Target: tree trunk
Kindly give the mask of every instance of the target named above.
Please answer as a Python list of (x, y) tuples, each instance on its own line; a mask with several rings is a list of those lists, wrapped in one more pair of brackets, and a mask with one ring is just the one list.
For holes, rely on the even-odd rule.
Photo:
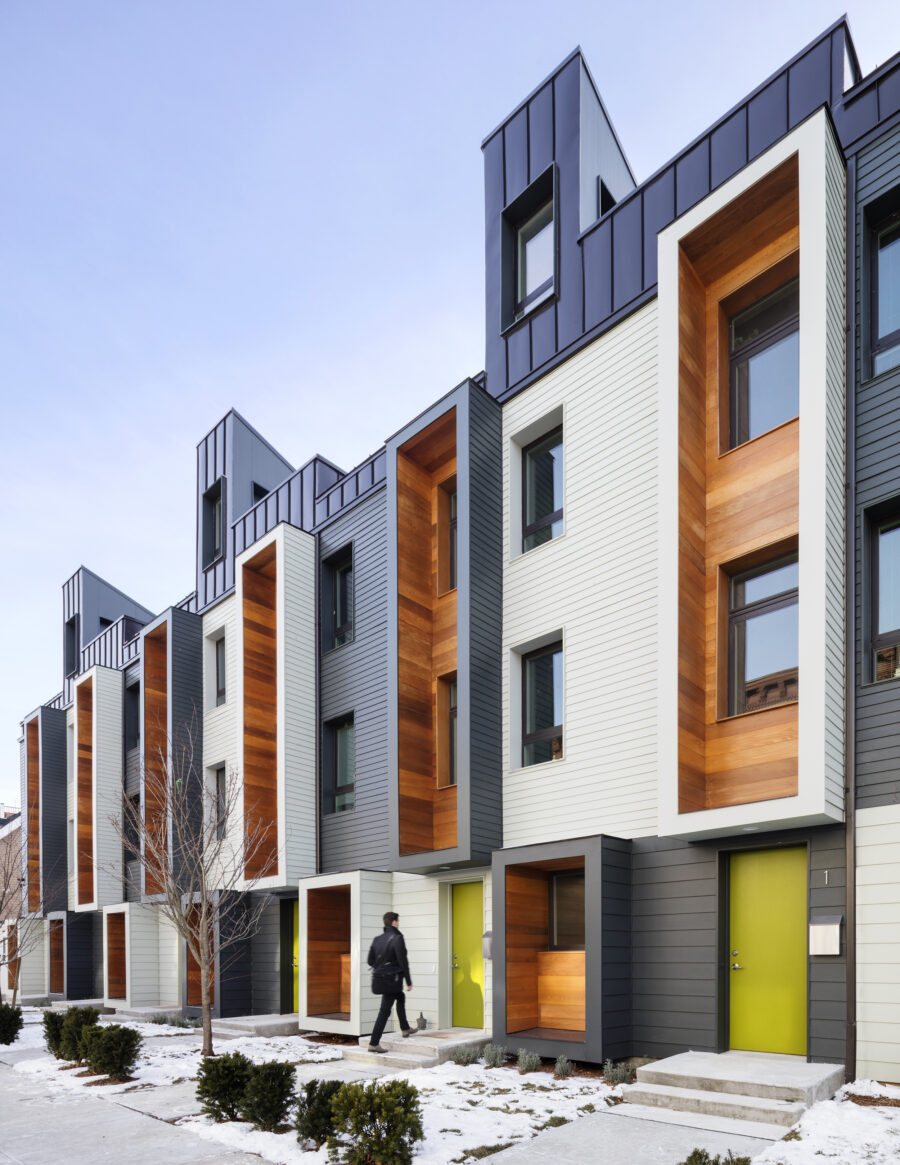
[[(207, 953), (200, 958), (201, 997), (203, 1041), (202, 1050), (202, 1056), (213, 1056), (213, 1049), (211, 1023), (210, 975), (210, 959)], [(201, 949), (205, 952), (208, 948), (208, 944), (204, 943)]]

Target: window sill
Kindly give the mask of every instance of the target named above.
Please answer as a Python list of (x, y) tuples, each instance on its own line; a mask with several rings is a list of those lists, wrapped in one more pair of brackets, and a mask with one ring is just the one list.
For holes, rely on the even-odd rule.
[(355, 815), (356, 809), (356, 805), (352, 806), (354, 807), (341, 810), (335, 810), (321, 813), (323, 820), (329, 820), (349, 818)]
[(349, 639), (345, 642), (337, 645), (333, 645), (322, 650), (322, 657), (329, 655), (342, 649), (351, 646), (355, 641), (355, 636)]
[(900, 676), (895, 675), (881, 680), (876, 680), (868, 679), (860, 682), (860, 687), (864, 689), (873, 689), (885, 687), (887, 685), (894, 684), (900, 682)]
[(876, 374), (866, 375), (860, 376), (860, 384), (865, 387), (868, 387), (887, 380), (892, 377), (900, 377), (900, 362)]
[(799, 414), (766, 431), (755, 437), (729, 448), (720, 449), (718, 456), (720, 460), (747, 448), (769, 437), (774, 433), (778, 432), (799, 421), (800, 417)]
[(559, 300), (559, 291), (555, 287), (547, 296), (528, 308), (521, 316), (501, 327), (500, 334), (502, 339), (506, 339), (513, 333), (525, 325), (543, 310)]
[(548, 541), (540, 544), (528, 550), (521, 550), (517, 553), (510, 556), (509, 563), (517, 563), (525, 558), (529, 558), (541, 551), (549, 548), (563, 542), (566, 536), (565, 528), (562, 533), (552, 538)]
[(717, 717), (715, 723), (719, 724), (726, 723), (760, 715), (785, 708), (798, 707), (799, 700), (787, 701), (769, 707)]
[(224, 550), (222, 552), (203, 564), (202, 570), (206, 571), (218, 565), (219, 563), (224, 562), (226, 556)]
[(529, 765), (522, 765), (516, 768), (511, 768), (507, 770), (507, 775), (512, 777), (525, 773), (531, 773), (535, 771), (560, 765), (566, 758), (564, 753), (561, 757)]

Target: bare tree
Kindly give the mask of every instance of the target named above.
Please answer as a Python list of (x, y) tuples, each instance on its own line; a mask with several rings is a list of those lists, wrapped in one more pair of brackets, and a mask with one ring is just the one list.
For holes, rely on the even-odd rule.
[(46, 921), (43, 916), (44, 903), (42, 898), (39, 910), (23, 914), (26, 864), (28, 858), (27, 841), (22, 816), (9, 823), (0, 832), (0, 925), (7, 924), (4, 940), (0, 945), (0, 967), (6, 966), (12, 1004), (16, 1005), (21, 977), (22, 960), (46, 941)]
[[(143, 809), (137, 799), (124, 798), (122, 818), (112, 820), (126, 857), (139, 862), (144, 875), (144, 892), (176, 930), (199, 969), (204, 1055), (213, 1055), (211, 983), (217, 961), (220, 974), (240, 956), (240, 947), (257, 931), (266, 900), (262, 895), (251, 899), (246, 892), (277, 867), (277, 850), (272, 831), (256, 812), (246, 812), (245, 791), (238, 772), (232, 768), (223, 781), (205, 781), (197, 751), (198, 731), (195, 717), (176, 742), (158, 732), (159, 744), (144, 765)], [(255, 877), (246, 878), (246, 870), (254, 871)]]

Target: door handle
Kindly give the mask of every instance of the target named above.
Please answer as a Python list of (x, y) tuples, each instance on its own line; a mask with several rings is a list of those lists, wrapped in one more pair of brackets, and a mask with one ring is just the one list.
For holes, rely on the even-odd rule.
[(741, 965), (736, 962), (732, 964), (731, 969), (734, 970), (738, 970), (743, 969)]

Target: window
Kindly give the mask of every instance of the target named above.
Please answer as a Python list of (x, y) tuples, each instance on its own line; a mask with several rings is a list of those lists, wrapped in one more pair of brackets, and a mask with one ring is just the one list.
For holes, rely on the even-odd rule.
[(134, 684), (125, 688), (124, 712), (124, 724), (125, 746), (126, 753), (140, 746), (141, 730), (140, 703), (140, 684)]
[(448, 575), (449, 589), (457, 588), (457, 492), (455, 488), (448, 495)]
[(566, 950), (580, 950), (585, 948), (585, 876), (583, 870), (552, 873), (549, 884), (549, 913), (550, 929), (549, 942), (551, 949)]
[(220, 706), (226, 702), (226, 668), (225, 637), (223, 635), (215, 641), (215, 674), (216, 696), (216, 706)]
[(220, 766), (214, 771), (215, 789), (215, 840), (221, 840), (226, 836), (228, 795), (226, 772), (225, 766)]
[(798, 556), (794, 554), (734, 575), (729, 581), (729, 672), (728, 715), (760, 710), (796, 700), (798, 696)]
[(354, 719), (352, 714), (325, 724), (323, 736), (323, 813), (330, 814), (353, 809), (355, 802), (355, 732)]
[(562, 427), (558, 428), (525, 447), (522, 452), (523, 494), (523, 551), (528, 551), (560, 535), (563, 529), (563, 452)]
[(522, 674), (523, 692), (522, 703), (523, 721), (522, 725), (523, 765), (531, 765), (561, 758), (563, 737), (562, 676), (562, 642), (557, 642), (522, 657)]
[(872, 617), (873, 679), (877, 682), (900, 677), (900, 516), (896, 515), (873, 528), (871, 541)]
[(251, 486), (252, 498), (252, 505), (256, 505), (266, 497), (270, 491), (263, 485), (254, 481)]
[(437, 695), (437, 787), (456, 786), (458, 777), (458, 738), (457, 715), (457, 678), (454, 674), (438, 677)]
[(352, 641), (354, 630), (354, 588), (352, 548), (348, 547), (325, 561), (323, 584), (323, 650), (327, 651)]
[(553, 293), (554, 279), (554, 246), (553, 201), (551, 197), (540, 208), (518, 227), (516, 237), (515, 300), (515, 317), (519, 318), (549, 297)]
[(132, 794), (126, 798), (122, 838), (123, 842), (123, 856), (126, 863), (140, 860), (141, 851), (140, 824), (141, 819), (140, 794)]
[(220, 478), (203, 496), (202, 509), (203, 519), (202, 544), (203, 566), (207, 567), (223, 556), (225, 543), (224, 524), (224, 479)]
[(729, 319), (730, 397), (730, 447), (734, 448), (768, 431), (797, 416), (799, 411), (799, 280), (795, 278)]
[(439, 484), (437, 491), (437, 594), (443, 594), (457, 587), (458, 544), (457, 535), (457, 480), (455, 476)]
[(77, 614), (68, 619), (65, 625), (64, 650), (64, 661), (65, 677), (69, 678), (77, 674), (78, 668), (80, 618)]
[(872, 251), (872, 333), (871, 340), (872, 376), (876, 375), (900, 364), (900, 211), (896, 211), (875, 227)]

